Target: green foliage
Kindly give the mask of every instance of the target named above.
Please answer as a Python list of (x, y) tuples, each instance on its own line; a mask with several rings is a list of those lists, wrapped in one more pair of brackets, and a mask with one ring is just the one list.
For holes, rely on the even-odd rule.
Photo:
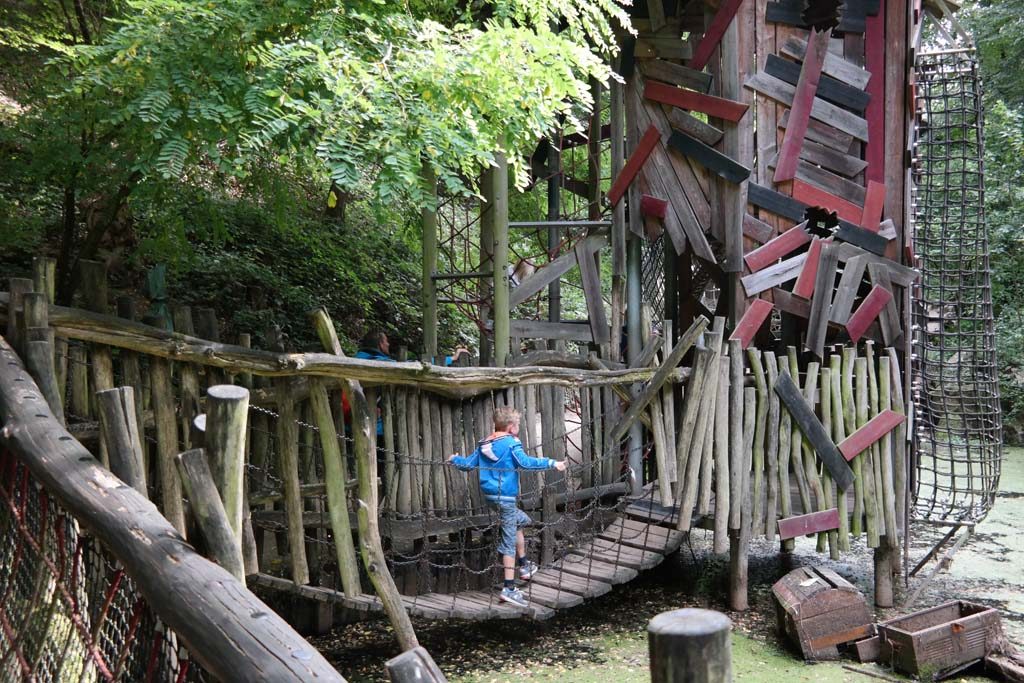
[[(406, 197), (419, 204), (427, 201), (419, 180), (423, 160), (433, 166), (442, 185), (450, 192), (473, 192), (472, 178), (501, 151), (513, 157), (522, 183), (525, 179), (517, 156), (564, 117), (571, 122), (590, 107), (589, 78), (607, 81), (611, 74), (598, 52), (613, 50), (613, 21), (628, 26), (628, 19), (615, 0), (580, 1), (501, 0), (488, 5), (488, 17), (460, 14), (450, 2), (401, 4), (367, 0), (354, 2), (231, 0), (188, 4), (175, 0), (131, 0), (118, 26), (96, 46), (78, 46), (56, 64), (69, 80), (50, 107), (74, 112), (79, 122), (128, 153), (129, 168), (148, 177), (185, 178), (208, 169), (242, 180), (254, 173), (254, 162), (318, 159), (336, 186), (386, 204)], [(548, 27), (561, 23), (566, 27), (556, 34)]]

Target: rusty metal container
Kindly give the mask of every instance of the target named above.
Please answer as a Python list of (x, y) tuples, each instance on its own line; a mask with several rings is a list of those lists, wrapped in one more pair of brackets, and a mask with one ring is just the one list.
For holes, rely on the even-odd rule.
[(861, 639), (873, 635), (874, 631), (872, 616), (863, 595), (853, 585), (831, 570), (823, 567), (806, 567), (793, 570), (773, 585), (773, 593), (776, 600), (779, 626), (800, 649), (806, 660), (838, 659), (838, 645)]
[(898, 671), (927, 680), (933, 680), (955, 669), (981, 660), (998, 647), (1002, 639), (1001, 623), (997, 610), (983, 605), (961, 601), (954, 601), (878, 624), (882, 660), (890, 663)]

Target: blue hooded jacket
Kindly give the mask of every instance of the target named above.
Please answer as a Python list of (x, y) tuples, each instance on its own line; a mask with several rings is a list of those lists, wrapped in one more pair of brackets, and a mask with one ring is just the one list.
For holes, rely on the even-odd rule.
[(486, 500), (493, 502), (515, 502), (519, 492), (519, 469), (530, 470), (542, 470), (554, 468), (557, 461), (549, 458), (535, 458), (526, 454), (519, 439), (509, 434), (502, 434), (482, 440), (470, 456), (459, 456), (452, 459), (452, 463), (460, 470), (467, 471), (477, 468), (479, 472), (480, 487)]

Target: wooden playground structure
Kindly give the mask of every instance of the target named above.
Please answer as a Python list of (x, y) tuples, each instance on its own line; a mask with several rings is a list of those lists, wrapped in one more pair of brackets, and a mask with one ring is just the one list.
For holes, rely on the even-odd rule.
[[(838, 558), (862, 539), (875, 553), (875, 603), (891, 607), (916, 504), (913, 408), (923, 389), (912, 381), (913, 298), (921, 280), (915, 249), (912, 152), (916, 143), (914, 65), (926, 15), (944, 21), (944, 4), (868, 0), (842, 4), (724, 0), (713, 10), (700, 3), (642, 2), (615, 66), (624, 81), (594, 88), (596, 107), (587, 133), (542, 142), (531, 160), (534, 191), (543, 201), (535, 221), (509, 221), (509, 178), (503, 159), (483, 174), (480, 206), (444, 196), (423, 217), (423, 359), (386, 362), (346, 358), (326, 311), (310, 312), (322, 349), (290, 351), (268, 330), (266, 350), (253, 349), (249, 333), (225, 342), (213, 311), (153, 301), (144, 316), (133, 298), (109, 300), (104, 263), (81, 261), (82, 300), (76, 308), (53, 305), (54, 261), (37, 257), (32, 278), (13, 278), (0, 299), (8, 374), (23, 360), (50, 409), (36, 414), (55, 439), (76, 438), (106, 467), (154, 501), (173, 528), (271, 601), (283, 596), (312, 606), (304, 627), (329, 628), (333, 609), (387, 613), (405, 649), (417, 644), (409, 615), (431, 619), (545, 618), (605, 593), (663, 561), (697, 528), (711, 533), (714, 553), (730, 554), (729, 607), (747, 609), (747, 548), (753, 536), (777, 540), (787, 553), (801, 535), (817, 536), (817, 551)], [(526, 452), (571, 461), (567, 473), (524, 474), (520, 505), (534, 519), (528, 546), (542, 568), (525, 590), (531, 606), (523, 609), (496, 600), (495, 523), (473, 477), (446, 464), (448, 453), (468, 452), (491, 431), (491, 414), (505, 404), (521, 409)], [(438, 303), (453, 305), (479, 323), (479, 365), (436, 367)], [(564, 311), (562, 288), (578, 282), (587, 318)], [(511, 252), (509, 230), (532, 231), (538, 254)], [(958, 530), (977, 518), (954, 514), (955, 506), (928, 521)], [(36, 468), (45, 466), (24, 454), (30, 444), (5, 432), (4, 447)], [(196, 448), (205, 448), (213, 473), (187, 470)], [(219, 514), (229, 525), (218, 542), (209, 536)], [(998, 478), (998, 460), (984, 477), (988, 487)], [(353, 411), (349, 419), (341, 411), (343, 392)]]

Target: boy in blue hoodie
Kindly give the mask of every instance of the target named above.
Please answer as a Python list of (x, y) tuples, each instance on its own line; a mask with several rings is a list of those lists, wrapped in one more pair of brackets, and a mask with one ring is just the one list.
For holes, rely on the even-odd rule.
[(524, 533), (520, 530), (531, 522), (530, 518), (516, 506), (516, 500), (519, 494), (519, 469), (530, 470), (556, 469), (564, 472), (567, 463), (547, 458), (535, 458), (526, 454), (518, 437), (521, 416), (518, 411), (510, 407), (500, 407), (494, 411), (494, 433), (482, 440), (472, 454), (466, 457), (455, 455), (449, 456), (448, 461), (462, 471), (478, 468), (480, 487), (486, 501), (499, 514), (500, 534), (498, 552), (502, 556), (504, 571), (504, 585), (499, 599), (525, 608), (529, 604), (515, 584), (516, 564), (520, 580), (529, 580), (538, 570), (537, 565), (526, 558)]

